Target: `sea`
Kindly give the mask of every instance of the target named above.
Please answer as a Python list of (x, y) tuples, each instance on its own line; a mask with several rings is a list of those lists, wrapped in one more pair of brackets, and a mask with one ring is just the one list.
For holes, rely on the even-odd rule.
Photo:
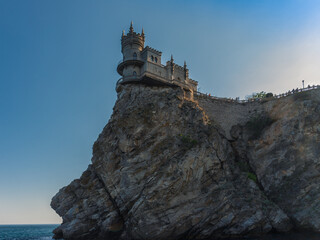
[[(52, 233), (53, 229), (59, 225), (0, 225), (0, 240), (52, 240)], [(263, 236), (259, 237), (235, 238), (229, 239), (232, 240), (320, 240), (320, 234), (314, 233), (288, 233), (284, 234), (270, 234)], [(226, 239), (224, 240), (230, 240)]]
[(0, 240), (52, 240), (53, 233), (52, 232), (58, 225), (50, 224), (46, 224), (42, 225), (0, 225)]

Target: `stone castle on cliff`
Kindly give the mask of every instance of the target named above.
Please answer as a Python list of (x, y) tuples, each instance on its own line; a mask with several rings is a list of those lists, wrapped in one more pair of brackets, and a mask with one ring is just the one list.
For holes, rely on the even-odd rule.
[[(122, 78), (117, 83), (118, 98), (114, 106), (112, 116), (93, 145), (91, 163), (81, 177), (72, 181), (68, 186), (61, 188), (52, 200), (51, 206), (62, 218), (64, 222), (54, 230), (54, 239), (76, 240), (163, 240), (184, 239), (195, 240), (244, 238), (278, 232), (299, 231), (308, 235), (310, 231), (320, 233), (320, 86), (315, 86), (293, 90), (283, 95), (274, 95), (266, 100), (245, 102), (214, 97), (197, 92), (197, 82), (188, 78), (188, 68), (175, 65), (172, 58), (166, 65), (161, 65), (161, 52), (144, 46), (144, 33), (136, 34), (131, 26), (128, 34), (122, 36), (122, 48), (123, 58), (117, 69)], [(163, 85), (171, 87), (150, 87)], [(129, 82), (131, 86), (123, 86)]]
[(128, 83), (142, 83), (150, 85), (163, 85), (180, 87), (187, 91), (196, 92), (197, 88), (198, 82), (189, 78), (189, 71), (184, 61), (184, 67), (175, 64), (172, 55), (171, 60), (166, 62), (166, 66), (161, 64), (161, 58), (162, 52), (154, 49), (148, 46), (144, 47), (145, 39), (143, 28), (141, 34), (134, 32), (132, 22), (127, 36), (124, 31), (121, 38), (121, 51), (123, 55), (123, 60), (117, 65), (117, 71), (122, 77), (117, 81), (117, 91), (121, 85)]

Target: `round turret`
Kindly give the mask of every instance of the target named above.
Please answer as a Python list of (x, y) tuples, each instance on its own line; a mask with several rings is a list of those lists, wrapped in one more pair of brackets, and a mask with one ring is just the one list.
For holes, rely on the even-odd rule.
[(144, 44), (145, 38), (143, 29), (141, 34), (135, 32), (134, 33), (132, 21), (130, 27), (128, 34), (126, 36), (124, 31), (121, 38), (121, 51), (123, 55), (123, 61), (118, 65), (117, 70), (120, 75), (124, 78), (137, 78), (140, 74), (140, 69), (141, 67), (144, 63), (142, 59), (141, 58), (141, 52), (144, 48)]
[(144, 47), (145, 38), (143, 29), (141, 34), (134, 32), (132, 24), (132, 21), (130, 27), (128, 34), (126, 35), (123, 34), (121, 39), (122, 51), (124, 57), (124, 61), (128, 56), (130, 58), (134, 51), (142, 51)]

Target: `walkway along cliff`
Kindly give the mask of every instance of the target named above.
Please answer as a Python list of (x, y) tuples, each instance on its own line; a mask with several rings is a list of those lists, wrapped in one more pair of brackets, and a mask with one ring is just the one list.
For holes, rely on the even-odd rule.
[[(117, 83), (118, 98), (115, 104), (112, 116), (93, 146), (92, 162), (82, 176), (61, 189), (52, 199), (51, 206), (63, 218), (63, 222), (54, 232), (55, 238), (74, 239), (153, 239), (157, 240), (172, 239), (216, 239), (233, 236), (264, 234), (272, 231), (285, 232), (294, 229), (320, 231), (320, 90), (316, 89), (301, 92), (280, 98), (273, 98), (263, 101), (242, 103), (207, 97), (196, 93), (197, 82), (186, 77), (186, 67), (180, 67), (179, 74), (171, 71), (171, 64), (161, 75), (164, 79), (151, 78), (146, 63), (160, 57), (139, 43), (139, 50), (127, 54), (142, 59), (140, 63), (122, 61), (118, 70), (123, 79)], [(144, 40), (144, 34), (135, 34), (131, 28), (128, 35), (121, 38), (124, 42), (129, 36), (133, 42), (130, 46), (135, 47), (135, 35)], [(130, 51), (123, 46), (123, 52)]]

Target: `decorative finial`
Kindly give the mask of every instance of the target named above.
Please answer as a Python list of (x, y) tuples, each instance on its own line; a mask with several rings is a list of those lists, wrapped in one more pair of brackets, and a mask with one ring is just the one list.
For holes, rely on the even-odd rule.
[(131, 21), (130, 29), (130, 33), (134, 32), (133, 31), (133, 21)]
[(171, 61), (173, 64), (174, 58), (173, 60), (173, 55), (171, 53)]
[(142, 26), (142, 30), (141, 35), (144, 36), (144, 30)]
[(186, 61), (184, 61), (184, 67), (186, 70), (187, 66)]
[(122, 31), (122, 36), (125, 36), (125, 30)]

